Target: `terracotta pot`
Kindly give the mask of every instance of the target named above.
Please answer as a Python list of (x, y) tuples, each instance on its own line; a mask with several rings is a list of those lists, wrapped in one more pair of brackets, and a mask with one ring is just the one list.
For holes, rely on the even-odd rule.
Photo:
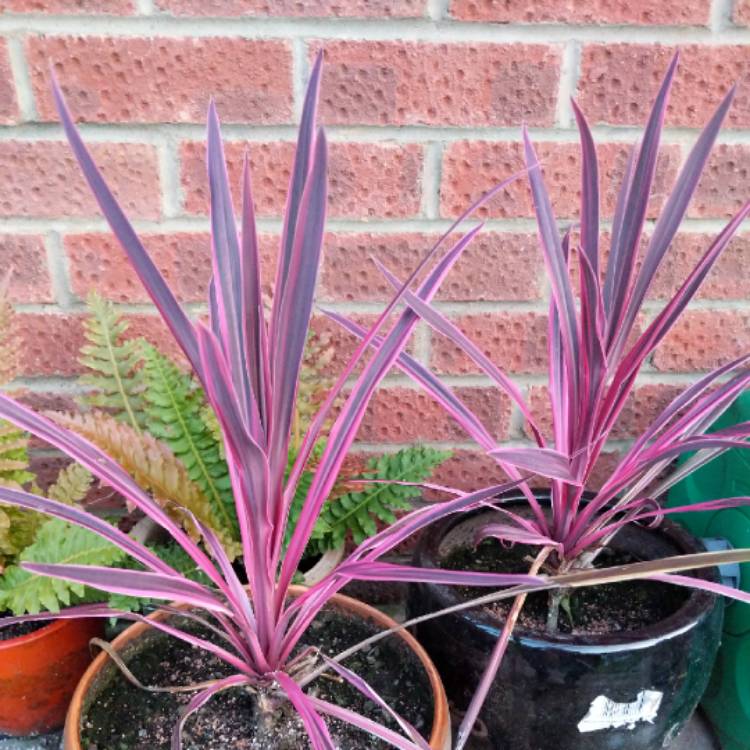
[(92, 660), (89, 648), (90, 639), (103, 636), (104, 622), (99, 619), (70, 619), (56, 621), (29, 634), (0, 642), (0, 733), (18, 736), (40, 734), (60, 728), (63, 724), (69, 702), (78, 681)]
[[(429, 656), (411, 634), (405, 631), (400, 631), (393, 635), (402, 639), (420, 660), (427, 674), (431, 686), (434, 708), (432, 731), (429, 741), (432, 750), (450, 750), (452, 741), (448, 703), (441, 679)], [(81, 750), (80, 725), (85, 706), (94, 699), (99, 688), (98, 679), (109, 660), (105, 653), (101, 653), (91, 664), (82, 677), (72, 698), (65, 723), (63, 750)], [(396, 625), (395, 621), (386, 615), (370, 606), (344, 595), (335, 595), (331, 600), (332, 604), (345, 611), (370, 621), (387, 630)], [(130, 627), (114, 640), (112, 644), (115, 649), (120, 651), (133, 641), (145, 633), (150, 627), (144, 623), (139, 623)], [(297, 596), (304, 591), (304, 587), (294, 586), (289, 589), (292, 596)], [(154, 613), (149, 619), (163, 619), (167, 616), (162, 613)]]

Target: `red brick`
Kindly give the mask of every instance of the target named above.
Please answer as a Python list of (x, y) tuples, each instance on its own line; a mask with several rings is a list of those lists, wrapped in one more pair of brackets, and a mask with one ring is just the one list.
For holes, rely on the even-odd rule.
[[(323, 343), (332, 350), (333, 356), (329, 365), (323, 369), (323, 375), (337, 378), (349, 362), (359, 343), (360, 339), (344, 330), (340, 325), (323, 315), (316, 315), (311, 319), (310, 327), (315, 343)], [(354, 321), (367, 330), (376, 322), (377, 316), (373, 314), (345, 314), (346, 317)], [(387, 333), (398, 317), (394, 314), (380, 330)], [(358, 374), (361, 370), (361, 361), (368, 362), (372, 356), (372, 352), (361, 360), (360, 365), (354, 370)], [(413, 345), (410, 339), (404, 350), (413, 353)], [(391, 370), (392, 374), (398, 372), (395, 366)]]
[(554, 122), (560, 66), (560, 50), (546, 45), (440, 44), (397, 42), (348, 41), (327, 41), (321, 45), (326, 51), (321, 97), (321, 108), (324, 121), (331, 124), (364, 124), (494, 126), (526, 124), (548, 126)]
[(7, 42), (3, 39), (0, 39), (0, 124), (6, 125), (11, 124), (15, 124), (19, 118), (19, 112), (8, 52)]
[(689, 210), (689, 215), (695, 217), (731, 217), (744, 205), (750, 195), (750, 147), (739, 145), (720, 144), (716, 146), (705, 168)]
[(81, 120), (97, 122), (201, 122), (205, 120), (209, 96), (214, 96), (222, 121), (273, 124), (290, 122), (292, 102), (291, 51), (285, 42), (228, 38), (194, 38), (190, 39), (79, 37), (33, 37), (28, 40), (27, 51), (38, 110), (42, 120), (58, 120), (49, 85), (49, 60), (54, 61), (54, 68), (72, 110)]
[(0, 10), (16, 13), (48, 13), (71, 14), (101, 14), (128, 15), (133, 13), (135, 9), (135, 0), (3, 0)]
[[(610, 435), (610, 439), (627, 439), (636, 437), (643, 433), (655, 418), (684, 388), (669, 384), (646, 384), (636, 388), (630, 395)], [(530, 389), (529, 402), (536, 422), (546, 437), (552, 437), (552, 423), (548, 388), (544, 386), (534, 386)]]
[[(609, 43), (587, 45), (582, 52), (582, 71), (579, 83), (579, 103), (591, 121), (618, 124), (643, 125), (675, 48), (658, 45)], [(747, 90), (750, 82), (750, 66), (744, 45), (680, 45), (681, 60), (670, 99), (666, 121), (669, 126), (703, 127), (713, 110), (733, 83), (739, 83), (736, 99), (726, 121), (726, 127), (747, 127), (750, 123), (750, 95)]]
[[(121, 247), (111, 235), (100, 233), (85, 233), (65, 236), (64, 246), (68, 259), (73, 292), (83, 300), (92, 289), (116, 303), (141, 303), (151, 301)], [(186, 302), (205, 302), (211, 270), (210, 249), (210, 234), (198, 232), (180, 232), (171, 234), (140, 234), (141, 240), (177, 298)], [(265, 291), (270, 292), (275, 270), (275, 261), (279, 240), (278, 236), (261, 234), (259, 238)]]
[(13, 301), (22, 303), (41, 302), (51, 302), (53, 298), (43, 237), (36, 235), (0, 235), (0, 265), (2, 277), (10, 268), (11, 272), (10, 294)]
[(44, 314), (18, 314), (17, 320), (23, 346), (20, 367), (22, 376), (71, 376), (77, 373), (80, 369), (76, 361), (80, 347), (84, 343), (83, 330), (81, 324), (81, 315)]
[[(746, 300), (750, 298), (750, 235), (741, 235), (734, 238), (719, 259), (699, 290), (696, 298)], [(694, 234), (679, 234), (666, 254), (649, 292), (649, 297), (656, 299), (665, 299), (672, 296), (698, 263), (714, 239), (714, 235)]]
[[(92, 217), (100, 215), (98, 207), (67, 144), (60, 142), (41, 141), (35, 142), (5, 141), (0, 144), (0, 183), (3, 187), (0, 197), (0, 216), (52, 218), (67, 217)], [(160, 215), (160, 191), (156, 150), (148, 145), (124, 144), (91, 144), (90, 150), (126, 213), (133, 218), (157, 219)]]
[[(491, 187), (507, 178), (524, 167), (522, 146), (518, 143), (475, 141), (458, 141), (446, 148), (443, 159), (441, 194), (441, 215), (456, 216)], [(570, 143), (537, 143), (535, 147), (542, 166), (554, 209), (558, 218), (572, 218), (578, 216), (580, 205), (579, 145)], [(604, 216), (611, 216), (627, 158), (629, 145), (608, 143), (599, 146), (600, 183), (603, 189), (602, 209)], [(478, 212), (479, 216), (497, 218), (530, 217), (534, 215), (532, 199), (526, 179), (522, 178), (507, 187)], [(657, 169), (650, 211), (652, 216), (663, 203), (665, 195), (673, 183), (679, 166), (680, 152), (677, 146), (667, 146), (662, 148)]]
[(435, 472), (431, 481), (437, 484), (465, 491), (477, 490), (483, 487), (508, 481), (508, 477), (498, 466), (494, 459), (480, 451), (462, 450), (454, 451), (452, 457), (446, 460)]
[[(438, 403), (422, 391), (408, 388), (395, 387), (378, 389), (370, 403), (357, 437), (359, 441), (385, 443), (406, 443), (423, 440), (467, 440), (467, 436)], [(457, 393), (475, 413), (498, 440), (507, 437), (510, 418), (510, 403), (498, 390), (491, 388), (467, 387), (456, 389)]]
[[(454, 321), (461, 330), (501, 368), (509, 372), (522, 373), (542, 373), (546, 371), (547, 355), (547, 320), (545, 315), (531, 312), (504, 312), (464, 315)], [(433, 340), (432, 363), (437, 372), (451, 374), (467, 374), (480, 372), (479, 368), (457, 347), (442, 335), (435, 334)]]
[(157, 9), (177, 15), (230, 16), (247, 16), (316, 17), (328, 18), (333, 17), (405, 17), (412, 18), (421, 17), (425, 15), (426, 0), (156, 0)]
[(732, 18), (735, 24), (742, 26), (746, 26), (750, 25), (750, 0), (735, 0), (735, 3)]
[[(332, 217), (365, 218), (373, 217), (396, 218), (414, 216), (420, 211), (423, 148), (415, 144), (398, 145), (355, 143), (332, 143), (330, 150), (329, 177), (329, 209)], [(293, 154), (293, 143), (252, 143), (230, 142), (226, 148), (231, 183), (234, 187), (239, 185), (244, 150), (248, 148), (251, 161), (256, 209), (259, 215), (281, 215), (285, 203)], [(185, 211), (194, 214), (206, 214), (208, 210), (208, 196), (203, 143), (184, 142), (181, 149), (183, 190), (185, 194)], [(240, 198), (238, 188), (234, 198)]]
[[(320, 287), (323, 297), (339, 301), (389, 301), (394, 291), (371, 261), (372, 256), (381, 261), (401, 279), (405, 279), (438, 239), (438, 235), (412, 234), (342, 234), (327, 234)], [(437, 300), (470, 301), (534, 300), (540, 298), (542, 263), (536, 237), (526, 234), (482, 232), (468, 247), (443, 284)]]
[(570, 0), (538, 0), (533, 3), (523, 3), (512, 0), (451, 0), (450, 15), (457, 19), (471, 21), (509, 23), (517, 22), (526, 23), (552, 22), (559, 23), (627, 24), (642, 25), (707, 25), (709, 18), (709, 3), (704, 0), (593, 0), (574, 2)]
[(677, 323), (657, 349), (653, 356), (653, 364), (660, 371), (681, 372), (708, 371), (750, 351), (750, 312), (735, 310), (693, 310), (684, 313)]
[[(53, 376), (75, 376), (84, 369), (78, 364), (79, 349), (84, 342), (83, 327), (83, 314), (66, 315), (62, 314), (18, 313), (18, 323), (23, 349), (20, 375), (28, 377)], [(129, 323), (127, 338), (144, 337), (159, 348), (162, 352), (177, 359), (181, 359), (179, 349), (159, 316), (146, 314), (129, 314), (125, 316)]]

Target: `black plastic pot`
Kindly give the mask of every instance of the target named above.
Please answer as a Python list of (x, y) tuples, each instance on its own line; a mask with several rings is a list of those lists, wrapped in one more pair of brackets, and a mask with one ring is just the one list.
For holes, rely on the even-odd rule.
[[(559, 634), (550, 636), (516, 628), (481, 715), (491, 746), (501, 750), (655, 750), (669, 746), (694, 710), (707, 685), (720, 640), (723, 616), (723, 600), (707, 593), (693, 590), (683, 606), (670, 617), (639, 630), (622, 633), (584, 636)], [(501, 629), (498, 619), (484, 610), (474, 609), (437, 618), (419, 625), (417, 636), (442, 674), (449, 698), (459, 710), (465, 708), (480, 678)], [(656, 531), (633, 526), (623, 530), (611, 546), (635, 554), (640, 560), (703, 550), (700, 543), (675, 524), (665, 521)], [(479, 523), (477, 514), (449, 519), (426, 530), (416, 550), (415, 564), (434, 568), (467, 526)], [(458, 604), (459, 596), (453, 587), (430, 584), (411, 584), (408, 603), (410, 617)], [(713, 580), (714, 570), (703, 570), (694, 573)]]

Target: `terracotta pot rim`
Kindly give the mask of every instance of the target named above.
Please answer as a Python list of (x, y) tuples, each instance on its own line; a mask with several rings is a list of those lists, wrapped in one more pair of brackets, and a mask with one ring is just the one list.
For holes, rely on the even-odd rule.
[[(433, 723), (429, 743), (431, 750), (451, 750), (451, 725), (447, 697), (439, 674), (427, 653), (411, 633), (404, 629), (392, 634), (402, 639), (418, 658), (426, 673), (430, 684), (434, 704), (433, 713)], [(94, 679), (110, 658), (102, 651), (89, 666), (81, 678), (71, 700), (66, 718), (63, 737), (65, 750), (81, 750), (80, 735), (83, 701)], [(336, 594), (329, 601), (359, 616), (373, 621), (385, 630), (398, 624), (387, 615), (371, 606), (351, 597), (341, 594)], [(130, 626), (112, 641), (112, 646), (118, 651), (152, 628), (146, 623), (140, 622)], [(291, 586), (289, 592), (296, 597), (306, 589), (301, 586)], [(171, 615), (170, 613), (155, 612), (146, 619), (162, 619)]]
[(55, 620), (40, 628), (27, 634), (0, 641), (0, 652), (7, 650), (16, 646), (29, 644), (39, 639), (44, 638), (62, 629), (67, 625), (74, 623), (79, 619), (87, 619), (85, 618), (65, 618)]

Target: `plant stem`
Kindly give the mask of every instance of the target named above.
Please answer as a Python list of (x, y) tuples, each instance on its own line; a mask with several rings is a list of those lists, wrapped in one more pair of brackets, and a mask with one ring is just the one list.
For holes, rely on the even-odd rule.
[[(498, 671), (506, 650), (511, 635), (526, 600), (527, 593), (522, 593), (517, 596), (506, 619), (502, 632), (496, 643), (480, 683), (475, 692), (457, 733), (456, 750), (463, 750)], [(535, 575), (540, 569), (552, 551), (553, 547), (544, 547), (538, 554), (529, 570), (529, 575)]]
[(554, 589), (549, 592), (548, 597), (548, 611), (546, 625), (546, 632), (552, 636), (558, 632), (560, 605), (563, 597), (566, 593), (564, 589)]

